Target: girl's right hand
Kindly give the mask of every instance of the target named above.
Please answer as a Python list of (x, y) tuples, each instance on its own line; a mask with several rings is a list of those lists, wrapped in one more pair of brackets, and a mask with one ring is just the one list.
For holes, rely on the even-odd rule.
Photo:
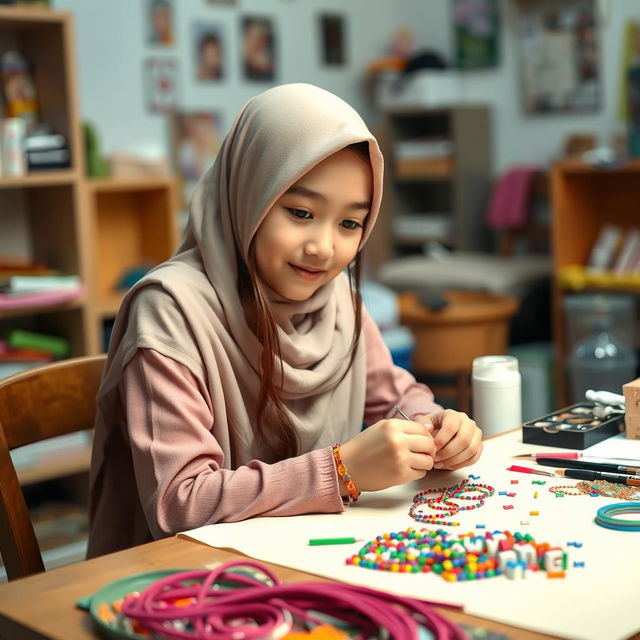
[(370, 426), (341, 446), (341, 457), (359, 491), (374, 491), (401, 484), (424, 477), (433, 466), (436, 449), (431, 433), (433, 426), (402, 419), (384, 419)]

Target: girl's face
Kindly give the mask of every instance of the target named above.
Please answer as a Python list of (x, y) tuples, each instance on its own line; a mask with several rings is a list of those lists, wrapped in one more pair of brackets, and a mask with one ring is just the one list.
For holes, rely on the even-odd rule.
[(287, 300), (302, 301), (311, 297), (316, 290), (336, 277), (356, 256), (362, 235), (365, 219), (370, 209), (373, 184), (370, 163), (351, 149), (343, 149), (322, 161), (307, 173), (276, 201), (261, 223), (253, 239), (258, 274), (270, 288)]

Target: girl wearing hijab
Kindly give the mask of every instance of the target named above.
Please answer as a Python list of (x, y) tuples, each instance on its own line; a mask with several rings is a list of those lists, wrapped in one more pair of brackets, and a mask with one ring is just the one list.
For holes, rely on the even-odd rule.
[[(456, 469), (476, 462), (482, 447), (480, 430), (466, 415), (437, 406), (429, 389), (393, 363), (378, 330), (362, 305), (358, 291), (362, 248), (375, 222), (381, 199), (383, 162), (379, 147), (358, 114), (342, 100), (327, 91), (304, 83), (274, 87), (248, 101), (240, 112), (212, 168), (202, 178), (192, 200), (186, 237), (172, 258), (149, 272), (126, 296), (116, 319), (98, 402), (91, 473), (89, 558), (211, 523), (237, 521), (251, 517), (340, 512), (363, 491), (375, 491), (422, 477), (432, 468)], [(412, 419), (396, 417), (396, 404)]]

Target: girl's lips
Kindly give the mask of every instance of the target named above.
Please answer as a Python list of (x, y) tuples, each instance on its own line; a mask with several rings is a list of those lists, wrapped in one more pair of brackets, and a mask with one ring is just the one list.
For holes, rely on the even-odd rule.
[(298, 276), (306, 280), (313, 281), (319, 278), (324, 272), (324, 270), (315, 271), (309, 270), (303, 267), (298, 266), (290, 263), (290, 265)]

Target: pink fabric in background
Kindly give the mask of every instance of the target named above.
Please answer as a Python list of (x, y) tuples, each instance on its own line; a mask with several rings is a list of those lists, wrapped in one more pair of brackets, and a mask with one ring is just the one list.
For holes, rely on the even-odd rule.
[(530, 197), (535, 176), (539, 170), (538, 166), (526, 165), (519, 165), (507, 169), (499, 178), (493, 190), (488, 208), (486, 221), (489, 226), (495, 229), (516, 228), (526, 225)]

